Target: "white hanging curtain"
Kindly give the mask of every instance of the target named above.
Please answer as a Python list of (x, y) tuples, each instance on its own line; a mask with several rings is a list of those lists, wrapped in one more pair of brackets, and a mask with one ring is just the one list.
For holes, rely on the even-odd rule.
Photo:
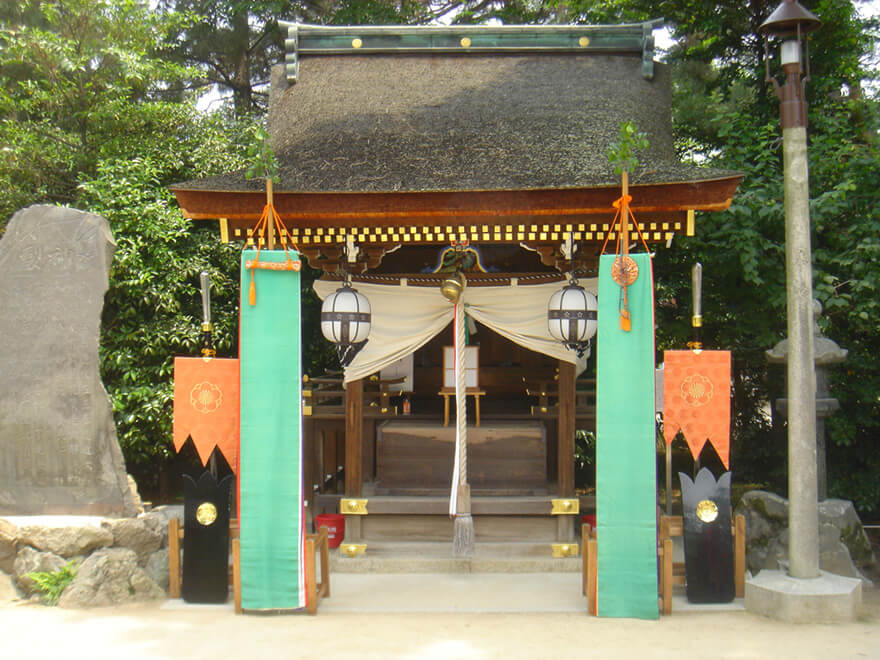
[[(454, 306), (443, 297), (438, 287), (406, 286), (405, 281), (398, 285), (353, 283), (353, 287), (368, 298), (372, 309), (371, 330), (368, 342), (345, 370), (344, 381), (348, 382), (369, 376), (423, 346), (454, 319)], [(514, 283), (508, 286), (466, 287), (461, 298), (466, 313), (484, 325), (524, 348), (575, 364), (579, 373), (586, 367), (586, 357), (579, 361), (576, 354), (551, 337), (547, 327), (547, 306), (550, 296), (563, 286), (563, 282), (528, 285)], [(322, 300), (342, 284), (318, 279), (314, 284), (315, 291)], [(597, 278), (578, 280), (586, 290), (597, 293)]]

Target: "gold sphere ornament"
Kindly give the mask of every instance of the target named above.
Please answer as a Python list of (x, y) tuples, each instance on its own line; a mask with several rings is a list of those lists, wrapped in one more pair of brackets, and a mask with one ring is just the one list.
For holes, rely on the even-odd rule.
[(466, 285), (466, 278), (462, 273), (458, 272), (453, 275), (445, 279), (441, 285), (440, 289), (443, 296), (451, 303), (457, 304)]

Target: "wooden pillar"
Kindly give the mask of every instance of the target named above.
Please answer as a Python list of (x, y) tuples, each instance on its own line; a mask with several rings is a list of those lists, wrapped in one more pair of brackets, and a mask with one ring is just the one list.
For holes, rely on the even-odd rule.
[(575, 423), (575, 365), (569, 362), (560, 360), (559, 365), (558, 392), (558, 450), (557, 463), (558, 495), (562, 498), (572, 498), (575, 494), (574, 475)]
[[(347, 382), (345, 389), (345, 409), (346, 413), (345, 440), (345, 497), (350, 498), (357, 498), (362, 495), (363, 481), (363, 379)], [(355, 543), (360, 542), (363, 536), (362, 529), (362, 520), (360, 515), (345, 515), (346, 524), (345, 535), (346, 542)]]
[[(558, 497), (563, 498), (573, 498), (575, 494), (574, 469), (575, 430), (575, 365), (569, 362), (559, 360), (558, 389), (558, 443), (557, 465)], [(558, 542), (569, 542), (574, 540), (574, 526), (570, 515), (558, 515), (557, 520), (558, 525), (557, 536)]]
[(362, 494), (363, 468), (363, 379), (351, 381), (346, 385), (345, 403), (346, 415), (345, 440), (345, 497), (358, 497)]
[(314, 499), (317, 493), (312, 486), (316, 483), (315, 474), (317, 435), (314, 420), (306, 415), (303, 420), (303, 435), (302, 439), (303, 455), (303, 481), (302, 485), (306, 528), (310, 531), (315, 511), (315, 504)]

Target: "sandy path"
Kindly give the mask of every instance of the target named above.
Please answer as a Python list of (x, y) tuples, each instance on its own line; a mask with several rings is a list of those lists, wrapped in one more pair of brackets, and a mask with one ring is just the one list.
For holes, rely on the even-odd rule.
[(464, 613), (368, 614), (326, 612), (315, 616), (236, 616), (226, 608), (159, 609), (162, 603), (85, 611), (70, 611), (27, 604), (10, 605), (0, 609), (0, 658), (107, 658), (132, 660), (146, 658), (258, 659), (263, 658), (559, 658), (567, 656), (611, 658), (624, 657), (681, 658), (880, 658), (880, 618), (877, 614), (876, 590), (870, 590), (870, 606), (859, 622), (831, 625), (788, 625), (744, 612), (680, 612), (656, 621), (598, 619), (572, 613), (468, 614)]

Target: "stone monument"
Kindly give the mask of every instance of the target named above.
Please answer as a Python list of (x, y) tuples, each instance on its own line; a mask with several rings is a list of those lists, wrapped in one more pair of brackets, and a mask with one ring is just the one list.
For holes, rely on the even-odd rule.
[(0, 514), (15, 515), (44, 514), (136, 515), (108, 397), (100, 379), (98, 350), (101, 315), (115, 244), (105, 218), (73, 209), (37, 204), (14, 214), (0, 243), (0, 451)]

